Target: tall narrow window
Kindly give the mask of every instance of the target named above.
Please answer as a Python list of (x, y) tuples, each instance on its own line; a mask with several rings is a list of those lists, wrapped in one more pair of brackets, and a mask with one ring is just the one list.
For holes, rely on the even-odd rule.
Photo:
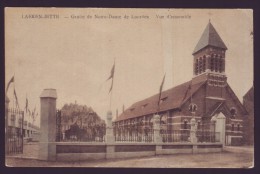
[(240, 131), (240, 124), (238, 124), (237, 127), (237, 131)]
[(200, 130), (201, 128), (201, 123), (202, 122), (198, 121), (197, 126), (197, 130)]
[(198, 60), (199, 59), (196, 59), (195, 66), (195, 74), (197, 75), (199, 71), (198, 65), (199, 67)]
[(232, 124), (231, 131), (234, 131), (234, 124)]
[(184, 129), (188, 129), (187, 123), (189, 122), (186, 120), (184, 122)]
[(204, 70), (202, 69), (203, 67), (202, 68), (203, 61), (202, 63), (202, 58), (200, 56), (199, 61), (199, 73), (200, 73)]
[(210, 67), (211, 71), (214, 71), (214, 57), (212, 53), (210, 60)]
[(219, 71), (220, 73), (223, 72), (222, 62), (223, 62), (222, 58), (220, 56), (219, 63)]
[(205, 72), (206, 68), (206, 56), (204, 54), (203, 59), (203, 72)]
[(216, 67), (214, 68), (216, 73), (217, 71), (218, 73), (218, 58), (216, 56), (215, 61), (214, 65)]

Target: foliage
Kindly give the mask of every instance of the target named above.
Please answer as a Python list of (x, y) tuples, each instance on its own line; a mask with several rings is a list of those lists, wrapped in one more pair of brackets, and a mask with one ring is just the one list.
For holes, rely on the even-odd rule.
[(77, 123), (80, 127), (84, 126), (93, 125), (100, 125), (105, 123), (92, 108), (85, 105), (80, 105), (76, 103), (69, 103), (71, 104), (66, 104), (62, 107), (61, 112), (61, 121), (63, 124), (67, 124), (71, 125)]

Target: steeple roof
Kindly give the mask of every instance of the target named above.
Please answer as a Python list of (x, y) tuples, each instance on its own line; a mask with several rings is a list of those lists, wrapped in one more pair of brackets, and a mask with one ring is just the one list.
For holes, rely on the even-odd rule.
[(204, 31), (202, 35), (193, 52), (193, 54), (194, 54), (200, 50), (206, 47), (207, 46), (212, 46), (225, 49), (226, 50), (227, 48), (223, 41), (220, 37), (219, 35), (213, 26), (210, 21), (209, 22)]

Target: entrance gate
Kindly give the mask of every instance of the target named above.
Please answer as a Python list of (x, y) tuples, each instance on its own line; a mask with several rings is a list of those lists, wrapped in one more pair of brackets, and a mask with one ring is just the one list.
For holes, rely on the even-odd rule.
[(6, 128), (5, 147), (6, 145), (5, 150), (6, 154), (16, 154), (23, 153), (23, 128), (24, 116), (24, 112), (17, 109), (8, 108), (6, 114), (7, 114), (6, 121)]

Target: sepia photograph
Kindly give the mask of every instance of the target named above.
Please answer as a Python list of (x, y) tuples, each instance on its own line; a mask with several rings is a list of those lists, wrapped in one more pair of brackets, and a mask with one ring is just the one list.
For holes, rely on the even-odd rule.
[(138, 8), (64, 8), (6, 7), (4, 11), (5, 17), (5, 161), (6, 167), (47, 167), (126, 168), (254, 168), (254, 50), (253, 9), (224, 9)]

